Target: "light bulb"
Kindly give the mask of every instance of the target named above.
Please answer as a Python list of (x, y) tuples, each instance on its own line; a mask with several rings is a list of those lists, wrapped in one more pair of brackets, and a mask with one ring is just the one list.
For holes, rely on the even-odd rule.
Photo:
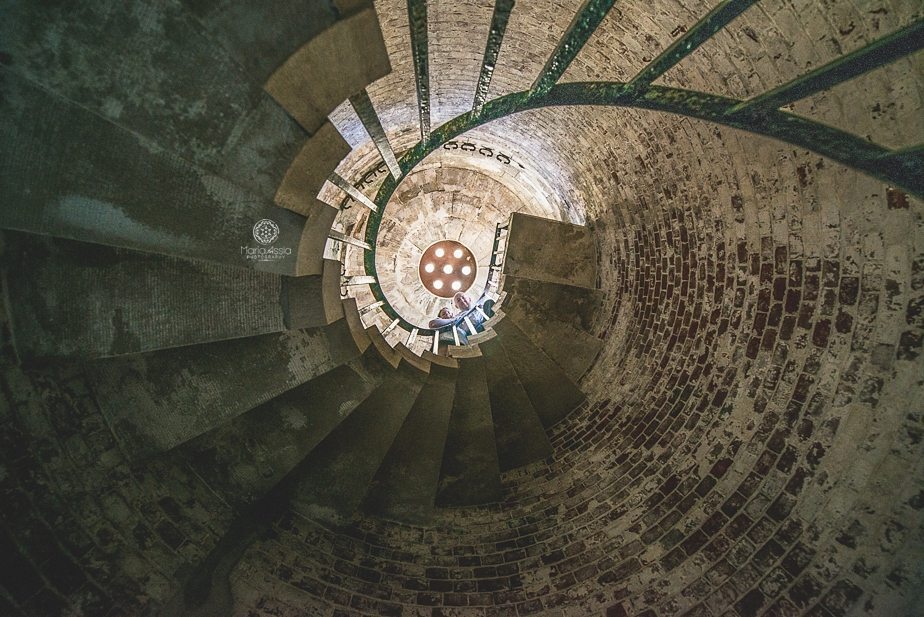
[(456, 249), (453, 254), (455, 258), (457, 258), (458, 259), (462, 257), (463, 253), (464, 252), (460, 249)]
[(427, 263), (424, 268), (427, 273), (433, 273), (435, 269), (435, 265), (432, 263)]
[(436, 257), (443, 257), (445, 254), (445, 250), (442, 248), (436, 248), (435, 253)]
[(461, 271), (463, 275), (469, 275), (472, 271), (470, 266), (466, 265), (465, 267), (464, 265)]
[(442, 269), (445, 274), (451, 274), (453, 271), (453, 266), (449, 264), (445, 264)]
[(442, 289), (443, 285), (443, 281), (441, 280), (437, 280), (433, 281), (433, 287), (436, 289)]
[(461, 287), (461, 282), (457, 280), (453, 281), (451, 285), (452, 289), (458, 291)]

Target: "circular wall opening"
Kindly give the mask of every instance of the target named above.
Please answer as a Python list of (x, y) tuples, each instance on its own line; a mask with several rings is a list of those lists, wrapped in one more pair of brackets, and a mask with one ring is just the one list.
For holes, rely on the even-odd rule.
[(442, 240), (433, 244), (424, 251), (419, 262), (418, 271), (422, 283), (429, 292), (441, 298), (449, 298), (459, 291), (467, 291), (475, 281), (477, 270), (477, 265), (473, 253), (465, 246), (457, 241), (449, 240)]

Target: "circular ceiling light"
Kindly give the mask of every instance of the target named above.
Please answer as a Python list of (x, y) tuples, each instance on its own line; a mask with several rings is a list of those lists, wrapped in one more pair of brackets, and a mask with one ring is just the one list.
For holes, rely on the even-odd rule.
[(441, 240), (429, 246), (422, 252), (418, 265), (418, 274), (421, 282), (426, 290), (440, 298), (450, 298), (458, 291), (466, 291), (471, 288), (474, 283), (478, 270), (477, 262), (473, 253), (469, 248), (455, 240)]

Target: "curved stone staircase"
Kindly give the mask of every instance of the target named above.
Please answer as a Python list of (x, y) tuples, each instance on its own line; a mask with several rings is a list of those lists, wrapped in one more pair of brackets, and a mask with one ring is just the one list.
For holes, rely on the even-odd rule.
[[(251, 540), (289, 505), (320, 520), (340, 521), (359, 511), (395, 521), (426, 524), (434, 508), (490, 504), (501, 499), (501, 473), (551, 455), (546, 431), (584, 400), (577, 382), (600, 347), (588, 330), (597, 299), (595, 246), (584, 228), (517, 215), (507, 242), (505, 303), (470, 348), (456, 348), (457, 358), (390, 345), (377, 326), (364, 326), (355, 299), (340, 297), (341, 263), (322, 257), (337, 210), (314, 198), (350, 149), (325, 117), (339, 102), (388, 70), (373, 9), (361, 7), (345, 17), (332, 11), (329, 26), (301, 45), (266, 80), (263, 88), (308, 135), (282, 176), (278, 165), (293, 148), (291, 135), (274, 134), (269, 153), (280, 179), (270, 206), (245, 192), (265, 188), (266, 178), (238, 178), (244, 186), (213, 187), (207, 169), (147, 151), (148, 145), (129, 122), (112, 124), (78, 107), (56, 116), (55, 139), (79, 142), (88, 126), (104, 140), (121, 139), (121, 157), (96, 160), (91, 152), (82, 171), (68, 165), (63, 152), (46, 151), (43, 162), (19, 169), (38, 190), (2, 213), (5, 287), (10, 328), (20, 362), (36, 370), (77, 371), (85, 380), (129, 465), (175, 464), (206, 483), (232, 509), (229, 528), (161, 614), (223, 614), (231, 608), (227, 575)], [(252, 47), (269, 66), (292, 41), (246, 41), (239, 22), (208, 11), (197, 16), (219, 43), (253, 80), (266, 77), (268, 66), (250, 66)], [(249, 264), (235, 252), (250, 219), (271, 218), (281, 227), (277, 245), (296, 245), (292, 258)], [(42, 129), (21, 114), (48, 96), (21, 74), (4, 75), (18, 96), (4, 98), (6, 128), (22, 133)], [(298, 132), (263, 95), (256, 110), (244, 111), (243, 125), (262, 122)], [(170, 188), (186, 190), (197, 176), (212, 199), (171, 199)], [(54, 178), (54, 192), (82, 191), (55, 208), (40, 190)], [(20, 18), (37, 23), (54, 18), (32, 6)], [(253, 134), (243, 148), (266, 146), (267, 134)], [(130, 174), (138, 162), (142, 158), (148, 177)], [(352, 46), (364, 51), (354, 57), (341, 53)]]
[[(552, 455), (546, 432), (583, 401), (579, 380), (601, 349), (590, 327), (600, 300), (593, 241), (582, 227), (515, 214), (507, 245), (501, 310), (471, 347), (450, 357), (391, 345), (378, 327), (364, 325), (356, 298), (341, 298), (342, 263), (323, 257), (337, 210), (317, 198), (351, 150), (326, 116), (390, 70), (377, 19), (369, 1), (305, 2), (298, 12), (282, 0), (255, 12), (242, 1), (169, 4), (141, 17), (118, 8), (90, 15), (67, 32), (88, 47), (119, 48), (103, 24), (137, 20), (136, 37), (124, 42), (126, 65), (150, 59), (136, 50), (153, 47), (190, 70), (159, 82), (176, 99), (168, 106), (147, 90), (132, 109), (103, 96), (124, 74), (83, 75), (36, 42), (43, 37), (1, 30), (17, 62), (2, 68), (4, 95), (0, 101), (0, 128), (7, 143), (44, 144), (23, 157), (5, 157), (0, 195), (8, 326), (17, 358), (38, 389), (43, 381), (86, 384), (129, 469), (155, 468), (206, 485), (227, 508), (216, 507), (215, 535), (193, 570), (182, 570), (183, 590), (162, 606), (160, 614), (227, 615), (232, 605), (228, 575), (252, 540), (289, 508), (334, 525), (356, 513), (425, 526), (435, 509), (491, 504), (501, 499), (501, 474)], [(276, 245), (292, 247), (291, 259), (249, 263), (241, 256), (253, 223), (267, 217), (281, 229)], [(64, 27), (72, 18), (58, 9), (19, 2), (10, 21), (41, 31)], [(194, 119), (200, 101), (208, 100), (210, 122), (175, 123), (178, 108)], [(364, 124), (375, 142), (384, 136), (371, 120)], [(190, 58), (210, 67), (207, 80)], [(280, 33), (270, 41), (254, 32)], [(158, 38), (154, 24), (171, 33)]]

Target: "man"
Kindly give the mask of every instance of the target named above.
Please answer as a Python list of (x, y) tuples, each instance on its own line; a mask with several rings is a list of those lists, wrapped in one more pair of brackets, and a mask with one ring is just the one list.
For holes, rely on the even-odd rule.
[(453, 304), (457, 310), (462, 311), (466, 311), (470, 309), (472, 305), (471, 300), (468, 295), (463, 292), (457, 292), (453, 297)]
[(468, 332), (468, 326), (463, 320), (467, 317), (476, 328), (482, 324), (485, 320), (485, 315), (489, 316), (493, 315), (492, 308), (495, 302), (489, 299), (478, 304), (474, 304), (469, 296), (462, 292), (457, 292), (453, 298), (453, 304), (459, 312), (455, 319), (462, 324), (460, 328), (465, 334), (470, 335), (475, 334), (475, 332)]

